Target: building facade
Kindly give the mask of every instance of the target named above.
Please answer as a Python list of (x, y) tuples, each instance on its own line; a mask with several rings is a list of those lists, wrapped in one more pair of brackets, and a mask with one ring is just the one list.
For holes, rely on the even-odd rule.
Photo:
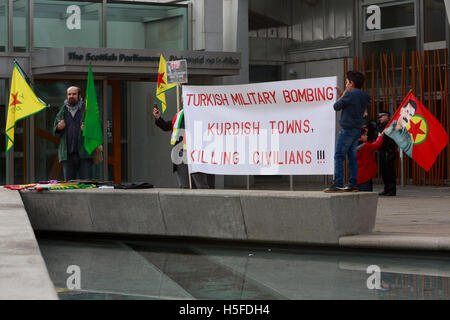
[[(307, 78), (337, 75), (339, 84), (343, 87), (345, 71), (352, 69), (362, 70), (367, 78), (365, 89), (373, 96), (369, 112), (373, 117), (381, 110), (395, 111), (407, 91), (412, 90), (449, 131), (448, 87), (449, 33), (446, 0), (198, 0), (122, 1), (102, 0), (80, 1), (40, 0), (0, 0), (0, 120), (6, 124), (6, 112), (9, 101), (9, 87), (13, 60), (17, 60), (34, 83), (35, 93), (50, 105), (48, 109), (26, 120), (17, 122), (14, 151), (4, 154), (6, 138), (0, 139), (0, 184), (29, 182), (62, 178), (57, 156), (58, 140), (50, 134), (54, 116), (65, 98), (65, 89), (72, 84), (85, 89), (89, 62), (92, 63), (103, 124), (107, 161), (95, 168), (95, 178), (112, 181), (147, 181), (161, 187), (176, 187), (176, 179), (171, 171), (169, 136), (155, 126), (150, 112), (154, 105), (159, 52), (168, 60), (188, 58), (189, 84), (234, 84)], [(448, 184), (450, 171), (449, 150), (448, 146), (442, 153), (432, 173), (425, 173), (406, 157), (397, 166), (399, 182), (419, 184)], [(229, 176), (216, 178), (216, 187), (257, 186), (259, 182), (289, 185), (289, 177), (261, 177)], [(174, 92), (168, 92), (168, 110), (164, 117), (170, 120), (176, 111), (176, 97)], [(293, 177), (293, 182), (326, 182), (330, 177)]]
[[(364, 72), (367, 80), (364, 88), (373, 98), (368, 112), (374, 119), (380, 110), (389, 110), (392, 115), (409, 90), (413, 90), (416, 96), (435, 116), (449, 133), (448, 85), (449, 35), (449, 21), (446, 12), (450, 10), (450, 1), (440, 0), (401, 0), (397, 1), (375, 0), (269, 0), (265, 1), (249, 0), (249, 59), (250, 81), (255, 82), (317, 77), (337, 75), (340, 86), (344, 87), (344, 75), (347, 70), (356, 69)], [(397, 165), (398, 183), (429, 184), (440, 184), (449, 183), (450, 177), (449, 147), (446, 147), (430, 172), (426, 173), (406, 156)], [(283, 181), (287, 183), (288, 177), (273, 178), (278, 182)], [(323, 181), (323, 177), (314, 177), (314, 181)], [(297, 177), (293, 180), (306, 181), (304, 177)]]

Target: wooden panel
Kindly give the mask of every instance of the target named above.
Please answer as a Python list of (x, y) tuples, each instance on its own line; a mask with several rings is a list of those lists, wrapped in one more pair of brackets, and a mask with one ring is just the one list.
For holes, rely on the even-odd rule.
[(108, 85), (112, 86), (112, 110), (113, 126), (112, 130), (113, 134), (113, 156), (108, 158), (108, 163), (113, 164), (113, 180), (115, 184), (120, 184), (122, 180), (121, 179), (121, 102), (120, 85), (120, 81), (108, 81)]

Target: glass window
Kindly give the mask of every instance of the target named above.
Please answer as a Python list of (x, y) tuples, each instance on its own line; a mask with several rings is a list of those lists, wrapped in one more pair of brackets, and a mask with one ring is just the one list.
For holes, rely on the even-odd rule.
[[(380, 8), (379, 14), (380, 24), (381, 30), (411, 27), (415, 26), (415, 2), (400, 2), (398, 3), (394, 3), (378, 4), (379, 10)], [(375, 11), (367, 12), (368, 6), (364, 6), (363, 9), (365, 20), (364, 18), (365, 30), (366, 32), (377, 31), (377, 29), (373, 30), (369, 29), (366, 22), (374, 15), (378, 15)]]
[(134, 4), (130, 3), (108, 3), (107, 12), (107, 48), (114, 48), (145, 49), (160, 49), (187, 50), (187, 33), (188, 29), (187, 12), (187, 7), (183, 6), (171, 6)]
[(25, 184), (27, 177), (27, 155), (26, 153), (28, 149), (27, 142), (27, 137), (26, 133), (27, 129), (27, 119), (22, 119), (15, 123), (14, 142), (14, 184)]
[[(416, 37), (411, 37), (407, 38), (379, 41), (363, 43), (363, 56), (368, 57), (375, 56), (375, 62), (378, 63), (380, 54), (393, 53), (396, 58), (401, 57), (404, 52), (407, 54), (407, 57), (411, 57), (410, 56), (411, 51), (416, 50)], [(389, 64), (390, 66), (390, 59)]]
[(249, 79), (250, 83), (265, 82), (273, 81), (277, 81), (281, 80), (282, 76), (281, 75), (281, 66), (259, 65), (250, 65), (249, 68)]
[[(6, 86), (8, 79), (0, 79), (0, 122), (2, 125), (6, 124), (7, 110), (8, 100), (7, 102), (8, 94)], [(0, 185), (6, 185), (6, 153), (5, 154), (6, 146), (6, 136), (2, 134), (0, 140)], [(2, 128), (2, 132), (4, 132), (5, 128)]]
[(444, 0), (425, 0), (424, 25), (424, 42), (427, 43), (428, 42), (445, 41), (446, 16), (446, 11), (445, 7)]
[(26, 52), (28, 49), (29, 21), (28, 16), (29, 9), (27, 0), (14, 0), (13, 5), (13, 46), (15, 52)]
[(0, 52), (4, 52), (7, 51), (8, 41), (8, 0), (0, 0)]
[(102, 5), (101, 1), (95, 2), (67, 1), (51, 0), (36, 0), (34, 3), (34, 47), (39, 48), (64, 47), (82, 47), (99, 48), (102, 44)]

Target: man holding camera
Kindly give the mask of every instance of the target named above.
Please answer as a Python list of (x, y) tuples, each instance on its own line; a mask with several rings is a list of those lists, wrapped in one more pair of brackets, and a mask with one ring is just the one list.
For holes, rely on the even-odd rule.
[[(162, 118), (159, 110), (155, 105), (153, 109), (153, 115), (155, 119), (155, 123), (161, 130), (166, 131), (172, 131), (179, 129), (184, 129), (185, 125), (183, 113), (183, 110), (176, 114), (172, 121), (167, 121)], [(186, 163), (182, 162), (179, 164), (173, 164), (173, 171), (177, 173), (178, 184), (180, 188), (190, 188), (189, 181), (189, 176), (188, 167)], [(203, 173), (194, 173), (191, 175), (193, 184), (197, 189), (210, 189), (207, 179), (207, 175)], [(183, 158), (183, 154), (185, 151), (179, 144), (183, 142), (183, 137), (181, 134), (176, 140), (174, 148), (179, 148), (180, 158)]]

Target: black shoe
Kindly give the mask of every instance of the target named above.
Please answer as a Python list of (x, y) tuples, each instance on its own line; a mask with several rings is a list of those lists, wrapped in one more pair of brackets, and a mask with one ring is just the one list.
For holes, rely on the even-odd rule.
[(329, 187), (323, 190), (323, 192), (330, 193), (344, 192), (344, 188), (342, 187), (338, 187), (338, 186), (334, 184)]
[(380, 196), (384, 196), (388, 193), (385, 191), (381, 192), (379, 194)]
[(389, 192), (384, 195), (386, 196), (396, 196), (396, 193), (392, 192)]
[(359, 192), (359, 189), (356, 187), (352, 186), (348, 186), (344, 188), (344, 191), (347, 192)]

